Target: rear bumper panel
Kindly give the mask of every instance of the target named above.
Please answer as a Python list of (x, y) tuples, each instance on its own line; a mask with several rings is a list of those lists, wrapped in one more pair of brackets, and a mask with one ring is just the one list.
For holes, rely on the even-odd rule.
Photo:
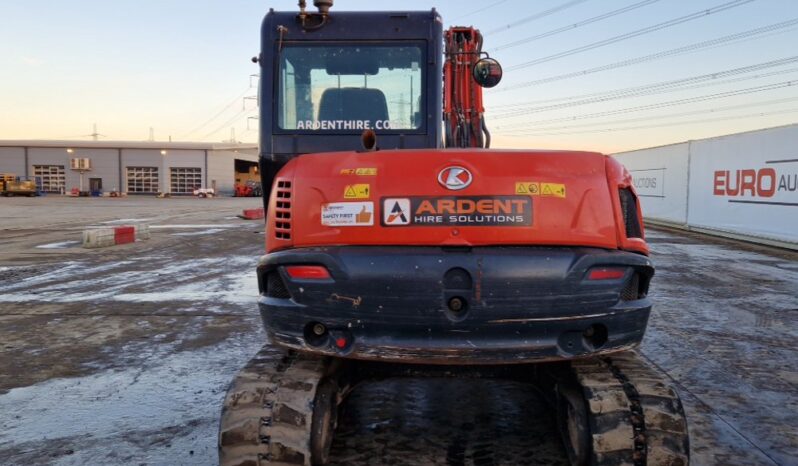
[[(269, 254), (262, 259), (258, 268), (260, 292), (259, 309), (271, 341), (294, 349), (351, 358), (446, 364), (491, 364), (563, 359), (627, 349), (641, 343), (652, 304), (645, 295), (654, 269), (647, 257), (632, 253), (590, 248), (493, 247), (460, 248), (422, 247), (337, 247), (297, 249)], [(324, 264), (332, 277), (327, 280), (296, 280), (289, 277), (282, 266), (294, 264)], [(621, 279), (595, 281), (586, 280), (592, 267), (620, 267), (626, 271)], [(322, 324), (327, 331), (320, 336), (313, 333), (314, 324)], [(451, 308), (453, 298), (463, 304), (459, 311)]]

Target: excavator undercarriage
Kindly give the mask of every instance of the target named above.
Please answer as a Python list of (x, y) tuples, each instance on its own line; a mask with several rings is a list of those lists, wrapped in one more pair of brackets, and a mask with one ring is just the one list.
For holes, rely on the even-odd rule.
[(240, 372), (230, 386), (223, 406), (220, 429), (220, 465), (237, 466), (268, 464), (281, 465), (321, 465), (327, 462), (340, 406), (346, 397), (359, 383), (391, 377), (471, 377), (507, 379), (529, 383), (530, 388), (543, 394), (556, 416), (569, 461), (574, 465), (611, 466), (685, 466), (689, 464), (689, 444), (686, 420), (679, 397), (662, 374), (635, 351), (627, 351), (604, 357), (566, 362), (495, 366), (432, 366), (361, 362), (303, 354), (266, 345)]

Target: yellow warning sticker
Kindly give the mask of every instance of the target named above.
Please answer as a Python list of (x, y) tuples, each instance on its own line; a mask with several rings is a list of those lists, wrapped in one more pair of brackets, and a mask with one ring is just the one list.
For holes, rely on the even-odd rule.
[(347, 185), (344, 189), (344, 199), (368, 199), (370, 195), (370, 184), (354, 184), (352, 185)]
[(540, 195), (540, 184), (537, 182), (515, 182), (515, 194)]
[(527, 181), (515, 182), (515, 194), (529, 195), (534, 196), (542, 195), (543, 196), (549, 196), (562, 198), (566, 198), (566, 188), (565, 184), (557, 183), (548, 183)]
[(566, 198), (566, 188), (564, 184), (556, 183), (541, 183), (541, 194), (544, 196), (552, 196), (562, 198)]
[(377, 176), (377, 168), (372, 167), (370, 168), (356, 168), (342, 169), (340, 172), (341, 175), (346, 175), (369, 176)]

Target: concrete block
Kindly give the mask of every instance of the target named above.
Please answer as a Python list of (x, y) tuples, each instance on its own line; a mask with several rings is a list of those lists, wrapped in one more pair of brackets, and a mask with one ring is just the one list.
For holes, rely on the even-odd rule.
[(138, 240), (146, 240), (150, 239), (150, 232), (148, 224), (139, 224), (135, 225), (122, 225), (113, 227), (99, 228), (95, 228), (83, 231), (83, 248), (96, 248), (113, 246), (115, 245), (132, 243)]
[(263, 208), (259, 208), (255, 209), (244, 209), (242, 213), (239, 217), (250, 220), (257, 219), (261, 219), (265, 217), (265, 213)]
[(151, 236), (148, 224), (134, 224), (135, 232), (135, 236), (136, 240), (148, 240)]
[(116, 244), (115, 239), (115, 228), (96, 228), (98, 229), (83, 230), (83, 248), (96, 248), (112, 246)]

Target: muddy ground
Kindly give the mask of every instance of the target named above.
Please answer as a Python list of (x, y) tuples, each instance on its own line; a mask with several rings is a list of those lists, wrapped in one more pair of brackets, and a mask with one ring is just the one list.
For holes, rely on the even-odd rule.
[[(254, 302), (257, 294), (254, 266), (262, 250), (262, 223), (234, 218), (241, 209), (259, 206), (256, 199), (76, 199), (51, 197), (30, 199), (0, 199), (0, 464), (148, 464), (215, 464), (218, 411), (229, 379), (265, 341)], [(652, 291), (656, 303), (641, 353), (673, 378), (685, 404), (690, 425), (693, 465), (798, 465), (798, 254), (686, 233), (651, 230), (649, 236), (657, 271)], [(550, 413), (539, 396), (518, 383), (484, 380), (394, 379), (362, 386), (346, 401), (333, 449), (335, 464), (551, 464), (550, 458), (562, 456)], [(84, 226), (125, 223), (138, 218), (153, 226), (152, 240), (107, 249), (83, 250), (77, 242)]]

